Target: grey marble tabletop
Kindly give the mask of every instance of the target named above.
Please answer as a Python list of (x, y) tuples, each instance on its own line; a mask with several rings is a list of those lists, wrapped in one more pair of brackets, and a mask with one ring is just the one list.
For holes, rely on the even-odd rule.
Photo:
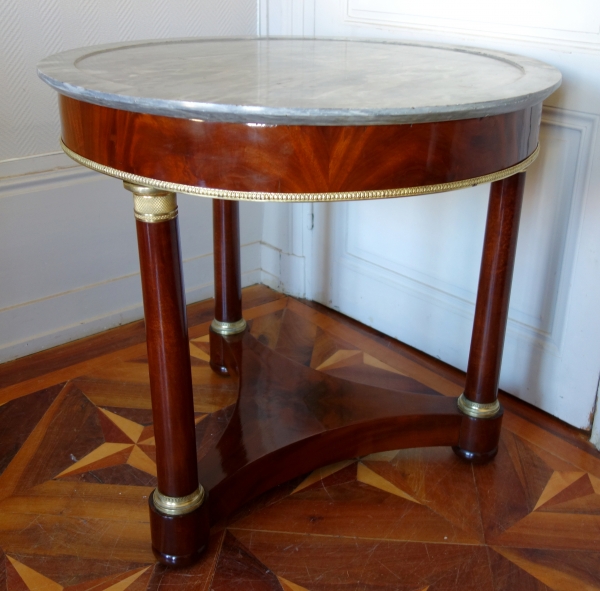
[(60, 93), (84, 101), (130, 111), (203, 120), (271, 124), (352, 125), (423, 122), (470, 118), (516, 111), (540, 102), (560, 85), (561, 73), (553, 67), (533, 59), (503, 52), (457, 46), (381, 40), (289, 38), (194, 38), (122, 43), (71, 50), (44, 59), (38, 66), (38, 75)]

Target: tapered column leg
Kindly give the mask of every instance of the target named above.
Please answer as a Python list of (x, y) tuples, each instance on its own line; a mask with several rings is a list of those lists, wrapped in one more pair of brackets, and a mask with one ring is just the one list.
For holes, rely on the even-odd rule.
[(239, 220), (239, 202), (215, 199), (213, 203), (214, 276), (215, 282), (215, 316), (210, 328), (210, 365), (215, 372), (221, 375), (229, 375), (225, 358), (225, 345), (223, 337), (241, 333), (246, 329), (246, 322), (242, 316)]
[(497, 398), (498, 386), (506, 327), (520, 216), (526, 173), (521, 173), (492, 184), (489, 203), (473, 331), (468, 364), (465, 391), (458, 400), (459, 410), (465, 415), (462, 422), (458, 447), (454, 448), (459, 456), (470, 461), (482, 463), (493, 458), (497, 452), (503, 410)]
[(154, 429), (156, 445), (157, 487), (149, 499), (152, 545), (155, 556), (163, 563), (176, 566), (184, 566), (195, 561), (206, 545), (209, 532), (207, 509), (204, 491), (198, 482), (194, 414), (189, 348), (178, 230), (176, 194), (125, 183), (125, 187), (133, 193), (141, 272)]

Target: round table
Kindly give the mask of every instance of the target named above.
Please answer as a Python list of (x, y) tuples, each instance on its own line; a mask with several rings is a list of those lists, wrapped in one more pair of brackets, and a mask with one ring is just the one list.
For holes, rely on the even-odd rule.
[[(158, 487), (149, 498), (153, 551), (164, 564), (185, 565), (196, 560), (207, 544), (210, 524), (226, 516), (249, 499), (291, 478), (344, 458), (404, 447), (450, 445), (466, 461), (483, 462), (492, 459), (497, 450), (502, 414), (497, 392), (526, 167), (537, 157), (542, 101), (560, 85), (561, 75), (555, 68), (524, 56), (466, 47), (374, 40), (275, 38), (205, 38), (130, 42), (67, 51), (41, 61), (38, 75), (59, 92), (63, 148), (70, 157), (93, 170), (122, 179), (133, 195), (139, 249), (157, 458)], [(392, 392), (338, 380), (279, 356), (249, 335), (242, 315), (238, 200), (297, 202), (394, 198), (446, 191), (492, 182), (465, 390), (458, 400), (441, 396)], [(218, 445), (197, 463), (191, 374), (177, 218), (176, 192), (213, 198), (216, 315), (210, 327), (211, 366), (217, 373), (239, 378), (239, 401)]]

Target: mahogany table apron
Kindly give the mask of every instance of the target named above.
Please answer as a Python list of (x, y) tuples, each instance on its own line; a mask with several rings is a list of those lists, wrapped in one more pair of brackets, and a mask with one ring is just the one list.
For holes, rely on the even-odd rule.
[[(63, 147), (66, 153), (84, 166), (121, 179), (133, 194), (140, 260), (157, 459), (157, 487), (149, 499), (153, 550), (165, 564), (186, 565), (196, 560), (207, 544), (209, 527), (251, 498), (284, 481), (329, 463), (375, 452), (406, 447), (448, 445), (463, 459), (483, 463), (496, 455), (502, 415), (497, 393), (526, 168), (537, 156), (542, 101), (560, 84), (560, 74), (549, 65), (510, 54), (449, 46), (361, 40), (243, 39), (194, 39), (129, 43), (74, 50), (45, 59), (39, 66), (39, 75), (59, 92)], [(295, 202), (360, 200), (411, 196), (445, 191), (492, 182), (465, 391), (458, 399), (358, 385), (326, 375), (285, 358), (262, 345), (247, 332), (241, 304), (238, 200)], [(210, 328), (211, 369), (239, 380), (238, 400), (230, 422), (217, 445), (198, 463), (196, 455), (191, 372), (178, 229), (176, 192), (213, 198), (215, 293), (215, 317)]]

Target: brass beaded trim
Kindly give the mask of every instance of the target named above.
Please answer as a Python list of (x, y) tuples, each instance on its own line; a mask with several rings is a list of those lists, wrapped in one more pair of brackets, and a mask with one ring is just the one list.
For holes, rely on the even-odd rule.
[(135, 211), (134, 212), (134, 217), (138, 220), (147, 223), (155, 223), (167, 221), (176, 218), (178, 214), (177, 210), (168, 214), (159, 215), (153, 214), (141, 214)]
[(162, 494), (156, 488), (153, 492), (153, 502), (156, 509), (162, 513), (169, 515), (181, 515), (189, 513), (201, 506), (205, 497), (205, 491), (201, 485), (198, 489), (189, 495), (182, 497), (170, 497)]
[(501, 409), (501, 406), (498, 400), (491, 403), (480, 403), (474, 402), (465, 397), (463, 392), (458, 399), (457, 402), (458, 409), (464, 414), (471, 417), (486, 419), (495, 417)]
[(228, 322), (219, 321), (215, 318), (211, 323), (211, 327), (213, 331), (224, 336), (238, 334), (244, 331), (247, 325), (246, 320), (242, 318), (242, 319), (232, 323)]
[(377, 199), (414, 196), (437, 193), (466, 188), (486, 183), (498, 181), (524, 171), (535, 161), (539, 154), (539, 144), (529, 157), (513, 166), (490, 174), (454, 182), (395, 189), (363, 191), (320, 193), (280, 193), (233, 191), (192, 186), (153, 179), (121, 171), (92, 161), (77, 154), (68, 148), (61, 140), (61, 147), (67, 155), (80, 164), (98, 172), (138, 185), (142, 185), (168, 191), (226, 200), (263, 201), (304, 202), (343, 201)]

